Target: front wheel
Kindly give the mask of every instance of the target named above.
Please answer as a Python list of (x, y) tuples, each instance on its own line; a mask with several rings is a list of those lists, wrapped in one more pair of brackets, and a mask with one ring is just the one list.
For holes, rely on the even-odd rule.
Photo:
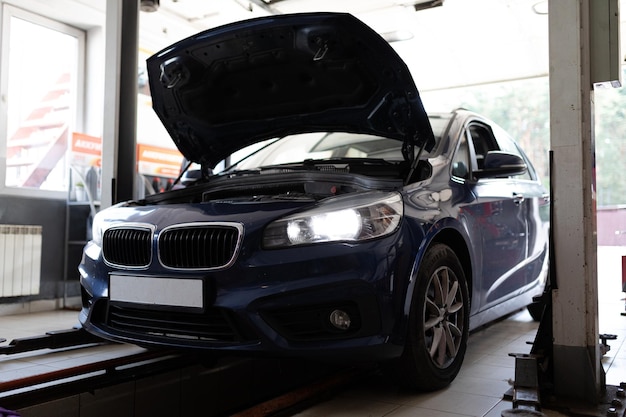
[(448, 386), (458, 374), (464, 358), (468, 338), (470, 302), (465, 274), (457, 257), (452, 249), (444, 244), (435, 244), (426, 252), (418, 273), (410, 308), (407, 339), (403, 354), (398, 363), (401, 382), (405, 387), (422, 391), (436, 390)]

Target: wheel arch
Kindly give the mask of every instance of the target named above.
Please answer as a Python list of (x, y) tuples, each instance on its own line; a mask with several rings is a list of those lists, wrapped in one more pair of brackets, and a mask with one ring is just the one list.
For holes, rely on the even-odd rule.
[(429, 243), (427, 248), (424, 251), (424, 253), (433, 245), (437, 243), (442, 243), (447, 245), (454, 251), (460, 262), (466, 278), (470, 300), (472, 299), (473, 278), (471, 258), (467, 243), (459, 231), (453, 228), (445, 228), (435, 235)]
[[(469, 318), (471, 314), (471, 305), (472, 293), (471, 289), (472, 275), (471, 249), (462, 231), (458, 230), (454, 222), (445, 224), (439, 224), (430, 229), (433, 233), (429, 239), (425, 239), (420, 248), (414, 264), (405, 305), (405, 325), (402, 340), (404, 347), (403, 353), (396, 363), (395, 373), (400, 375), (407, 387), (422, 390), (438, 389), (448, 385), (455, 377), (463, 360), (469, 327)], [(416, 293), (418, 286), (429, 285), (427, 280), (420, 281), (420, 268), (424, 266), (427, 277), (433, 272), (435, 268), (439, 268), (447, 262), (453, 261), (450, 252), (451, 250), (458, 260), (467, 284), (466, 290), (460, 290), (464, 295), (465, 312), (462, 317), (463, 328), (459, 350), (459, 356), (454, 358), (448, 367), (435, 369), (435, 365), (427, 365), (424, 359), (425, 352), (430, 352), (426, 332), (421, 338), (413, 334), (411, 330), (415, 328), (416, 317), (425, 315), (416, 312), (415, 308), (425, 305), (425, 300)], [(431, 256), (427, 255), (436, 245), (446, 245), (450, 250), (444, 250), (440, 247), (433, 252)], [(419, 292), (426, 295), (423, 287)], [(453, 267), (457, 272), (459, 267)], [(468, 298), (469, 302), (465, 303)]]
[(462, 233), (452, 225), (449, 224), (442, 227), (441, 225), (432, 227), (429, 229), (438, 231), (429, 237), (425, 238), (414, 260), (409, 282), (406, 288), (403, 301), (404, 319), (406, 323), (409, 313), (420, 265), (425, 255), (432, 246), (439, 243), (445, 244), (451, 248), (457, 256), (460, 262), (464, 272), (468, 288), (469, 297), (471, 303), (473, 295), (473, 270), (469, 246)]

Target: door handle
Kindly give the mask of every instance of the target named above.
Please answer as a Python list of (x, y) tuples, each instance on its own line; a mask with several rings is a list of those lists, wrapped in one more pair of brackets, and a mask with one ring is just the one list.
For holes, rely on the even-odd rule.
[(515, 193), (513, 193), (513, 198), (514, 202), (516, 205), (520, 205), (524, 200), (525, 199), (523, 194)]

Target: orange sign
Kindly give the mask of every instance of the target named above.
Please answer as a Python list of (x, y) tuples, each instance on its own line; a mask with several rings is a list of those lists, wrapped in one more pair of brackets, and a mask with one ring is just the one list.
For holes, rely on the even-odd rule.
[(177, 150), (152, 146), (143, 144), (138, 144), (137, 151), (138, 171), (143, 174), (157, 176), (176, 178), (180, 173), (183, 157), (181, 153)]
[(72, 152), (95, 155), (100, 156), (102, 152), (102, 142), (101, 138), (92, 136), (77, 132), (73, 132), (72, 137)]
[(83, 133), (73, 132), (71, 142), (71, 163), (75, 166), (101, 166), (102, 144), (102, 139), (99, 137), (91, 136)]

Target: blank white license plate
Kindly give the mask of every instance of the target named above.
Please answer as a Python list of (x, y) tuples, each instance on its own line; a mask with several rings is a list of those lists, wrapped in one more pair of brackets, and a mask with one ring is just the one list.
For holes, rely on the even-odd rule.
[(203, 308), (203, 281), (199, 279), (187, 279), (156, 277), (148, 277), (121, 275), (110, 275), (109, 297), (111, 301), (135, 303), (152, 305)]

